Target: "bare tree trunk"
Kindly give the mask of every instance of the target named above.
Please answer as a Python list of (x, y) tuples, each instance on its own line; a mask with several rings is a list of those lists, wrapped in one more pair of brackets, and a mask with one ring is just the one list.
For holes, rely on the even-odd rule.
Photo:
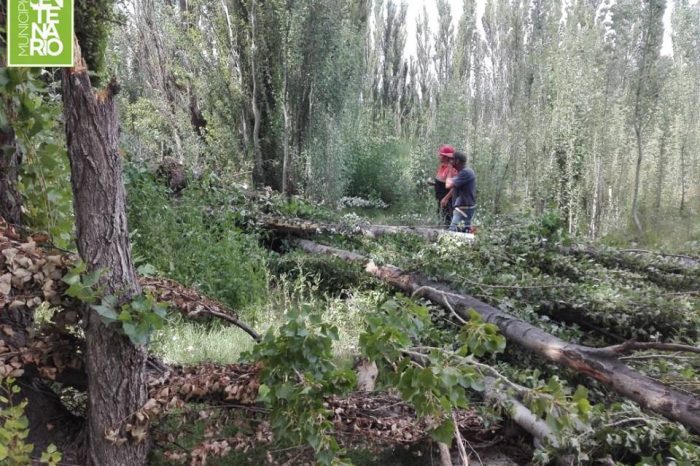
[[(117, 150), (118, 132), (118, 114), (113, 96), (118, 92), (118, 85), (113, 80), (104, 90), (93, 92), (88, 73), (76, 40), (75, 68), (63, 70), (63, 92), (65, 123), (74, 199), (78, 252), (90, 271), (103, 270), (102, 283), (108, 293), (117, 294), (123, 303), (141, 291), (131, 259), (125, 208), (126, 199), (122, 176), (121, 160)], [(88, 385), (88, 435), (87, 464), (98, 466), (146, 464), (147, 442), (135, 442), (132, 438), (120, 447), (107, 440), (104, 435), (111, 429), (119, 429), (147, 400), (145, 363), (146, 353), (143, 348), (134, 346), (125, 336), (112, 327), (105, 326), (95, 312), (86, 307), (84, 312)]]
[[(232, 20), (226, 0), (220, 0), (226, 21), (227, 27), (227, 33), (229, 38), (230, 58), (229, 67), (241, 90), (245, 88), (241, 66), (241, 57), (237, 50), (237, 41), (233, 31)], [(247, 119), (248, 117), (245, 105), (242, 105), (240, 112), (240, 130), (242, 138), (242, 145), (243, 153), (248, 155), (250, 145)]]
[(665, 177), (666, 160), (666, 153), (668, 137), (668, 121), (665, 121), (664, 127), (659, 144), (659, 155), (657, 167), (657, 184), (655, 196), (654, 207), (655, 218), (657, 222), (660, 214), (663, 185)]
[(685, 176), (686, 168), (686, 138), (685, 138), (681, 145), (680, 150), (681, 168), (680, 172), (681, 182), (681, 198), (679, 208), (679, 212), (684, 215), (685, 211), (686, 185), (686, 174)]
[(376, 225), (356, 225), (351, 227), (338, 224), (332, 224), (320, 223), (308, 220), (293, 218), (281, 218), (278, 216), (264, 216), (260, 220), (264, 227), (275, 231), (299, 235), (336, 234), (358, 235), (375, 238), (387, 235), (398, 234), (410, 234), (420, 236), (429, 241), (436, 240), (440, 235), (447, 234), (452, 234), (443, 229), (433, 228), (402, 226)]
[[(21, 196), (17, 188), (18, 174), (18, 168), (21, 161), (21, 154), (16, 144), (14, 131), (9, 127), (6, 129), (0, 128), (0, 216), (10, 223), (17, 224), (21, 223)], [(5, 24), (6, 10), (5, 12), (6, 5), (0, 8), (0, 24)], [(0, 97), (0, 102), (7, 108), (9, 108), (9, 102), (4, 97)], [(3, 53), (0, 57), (0, 67), (5, 67), (5, 56)]]
[(289, 34), (290, 34), (293, 0), (288, 0), (287, 5), (287, 21), (285, 33), (283, 76), (283, 100), (282, 100), (284, 124), (283, 131), (283, 161), (282, 184), (282, 192), (288, 196), (291, 194), (290, 183), (290, 171), (292, 163), (289, 144), (290, 122), (288, 106), (289, 106), (288, 76), (289, 60)]
[(257, 87), (256, 64), (255, 60), (256, 56), (256, 46), (255, 42), (256, 34), (256, 2), (253, 0), (250, 8), (251, 42), (250, 59), (252, 86), (251, 105), (254, 118), (253, 135), (254, 163), (254, 183), (259, 186), (264, 182), (264, 174), (262, 157), (260, 145), (260, 136), (261, 114), (257, 102)]
[(600, 167), (602, 163), (597, 154), (594, 146), (594, 178), (593, 195), (589, 227), (589, 234), (592, 239), (595, 239), (598, 231), (597, 222), (600, 201), (601, 171)]
[(0, 129), (0, 216), (10, 223), (17, 224), (21, 224), (21, 196), (17, 188), (18, 174), (18, 170), (21, 158), (19, 150), (16, 145), (14, 131), (10, 128), (4, 130)]
[(641, 168), (643, 157), (641, 127), (637, 124), (635, 124), (635, 133), (637, 149), (637, 159), (635, 171), (635, 178), (633, 196), (632, 212), (633, 218), (638, 234), (642, 234), (642, 227), (638, 213), (638, 205), (639, 189), (641, 173)]

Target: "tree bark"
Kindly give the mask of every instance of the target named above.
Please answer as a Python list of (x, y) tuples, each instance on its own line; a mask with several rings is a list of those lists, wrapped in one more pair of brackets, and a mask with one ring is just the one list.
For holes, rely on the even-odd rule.
[(290, 171), (292, 167), (291, 153), (289, 142), (290, 125), (289, 110), (289, 79), (288, 75), (289, 61), (289, 38), (291, 26), (293, 0), (287, 0), (286, 16), (285, 39), (283, 55), (283, 97), (282, 101), (283, 111), (283, 159), (282, 182), (282, 193), (287, 196), (291, 195), (290, 182)]
[(14, 131), (10, 128), (0, 128), (0, 216), (10, 223), (15, 224), (21, 224), (21, 196), (17, 187), (18, 175), (18, 171), (21, 158), (19, 150), (16, 145)]
[(682, 392), (648, 377), (632, 369), (604, 350), (566, 342), (526, 322), (492, 307), (469, 296), (455, 294), (445, 286), (432, 282), (417, 274), (410, 274), (390, 265), (378, 266), (372, 261), (358, 254), (325, 246), (306, 240), (298, 240), (297, 245), (307, 252), (335, 256), (348, 261), (363, 263), (366, 272), (400, 289), (410, 295), (417, 293), (435, 303), (445, 307), (447, 302), (465, 320), (469, 318), (467, 311), (473, 309), (486, 321), (498, 326), (503, 336), (515, 344), (548, 360), (576, 371), (610, 387), (619, 394), (636, 402), (643, 408), (651, 410), (683, 425), (696, 433), (700, 433), (700, 399), (688, 393)]
[(639, 125), (635, 125), (635, 134), (637, 150), (637, 159), (635, 169), (635, 177), (633, 193), (632, 213), (633, 219), (638, 235), (640, 235), (643, 231), (638, 212), (638, 207), (639, 189), (641, 174), (641, 167), (643, 158), (643, 154), (641, 129)]
[(320, 223), (309, 220), (295, 218), (263, 217), (261, 220), (265, 227), (275, 231), (300, 235), (331, 234), (337, 234), (360, 235), (374, 238), (394, 234), (411, 234), (420, 236), (427, 240), (435, 240), (441, 235), (451, 233), (443, 229), (419, 227), (383, 225), (349, 225)]
[(253, 140), (254, 162), (253, 178), (255, 186), (261, 186), (264, 182), (264, 170), (260, 142), (261, 113), (257, 101), (256, 51), (256, 2), (253, 0), (250, 10), (250, 34), (251, 44), (250, 55), (251, 77), (252, 84), (251, 105), (254, 120), (253, 127)]
[[(121, 160), (118, 151), (118, 114), (113, 96), (118, 92), (118, 86), (114, 80), (104, 90), (93, 92), (86, 66), (76, 40), (75, 68), (63, 70), (63, 93), (65, 124), (74, 199), (78, 252), (90, 271), (103, 270), (102, 283), (107, 293), (117, 294), (123, 303), (141, 291), (131, 259), (125, 208), (126, 197), (122, 177)], [(105, 326), (95, 312), (86, 307), (84, 311), (86, 348), (86, 367), (88, 378), (88, 436), (87, 463), (96, 466), (146, 464), (147, 442), (129, 441), (119, 447), (104, 437), (108, 430), (117, 429), (147, 401), (145, 348), (135, 346), (113, 327)]]
[[(14, 130), (10, 127), (5, 128), (0, 128), (0, 216), (10, 223), (17, 224), (21, 224), (21, 196), (17, 188), (18, 174), (18, 168), (21, 161), (21, 154), (16, 144)], [(6, 5), (0, 8), (0, 24), (5, 24), (6, 16)], [(6, 109), (9, 109), (9, 102), (5, 97), (1, 97), (0, 100)], [(5, 54), (0, 54), (0, 67), (5, 67)]]

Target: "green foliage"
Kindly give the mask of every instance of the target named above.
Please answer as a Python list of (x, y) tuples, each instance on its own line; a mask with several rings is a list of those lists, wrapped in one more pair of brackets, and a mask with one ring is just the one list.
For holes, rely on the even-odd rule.
[[(0, 413), (0, 464), (10, 466), (23, 466), (32, 462), (33, 444), (26, 442), (29, 432), (29, 422), (25, 414), (27, 404), (26, 400), (17, 403), (13, 402), (20, 392), (20, 387), (15, 384), (15, 379), (11, 377), (0, 379), (0, 405), (2, 409)], [(60, 464), (62, 456), (51, 443), (41, 455), (39, 462), (51, 466), (56, 466)]]
[(285, 276), (290, 279), (310, 277), (316, 277), (319, 291), (333, 295), (346, 293), (350, 290), (356, 291), (365, 288), (374, 282), (356, 265), (336, 258), (310, 255), (294, 251), (281, 255), (272, 254), (269, 265), (271, 275), (275, 277)]
[[(71, 241), (73, 228), (72, 197), (70, 182), (70, 171), (61, 126), (57, 127), (56, 123), (62, 111), (62, 106), (56, 102), (55, 90), (50, 89), (45, 83), (44, 71), (39, 69), (19, 68), (1, 68), (0, 73), (0, 93), (5, 104), (0, 107), (0, 127), (10, 126), (16, 134), (16, 141), (24, 159), (19, 168), (19, 189), (23, 197), (23, 216), (28, 226), (34, 229), (46, 231), (54, 243), (60, 247), (68, 247)], [(13, 149), (1, 147), (2, 152)]]
[(612, 403), (607, 406), (592, 406), (590, 418), (592, 429), (582, 435), (576, 437), (581, 443), (581, 448), (599, 455), (608, 454), (620, 464), (628, 464), (656, 466), (676, 464), (677, 465), (692, 465), (700, 451), (697, 437), (693, 436), (680, 426), (662, 418), (646, 414), (632, 402), (627, 400)]
[(135, 345), (144, 345), (148, 343), (153, 332), (161, 328), (166, 320), (167, 306), (160, 303), (149, 293), (140, 294), (132, 297), (127, 301), (118, 296), (106, 294), (100, 285), (101, 271), (86, 272), (86, 265), (81, 262), (69, 270), (62, 280), (69, 286), (65, 293), (69, 296), (89, 305), (98, 314), (105, 325), (115, 324)]
[(331, 419), (333, 414), (324, 405), (324, 397), (347, 392), (354, 387), (356, 382), (354, 372), (337, 368), (333, 362), (332, 342), (338, 340), (338, 328), (323, 321), (317, 314), (291, 313), (277, 332), (268, 331), (260, 344), (255, 347), (247, 357), (262, 364), (260, 399), (271, 407), (271, 425), (278, 439), (295, 445), (301, 442), (308, 443), (315, 451), (317, 461), (321, 464), (346, 464), (336, 457), (343, 453), (332, 434), (333, 426)]
[(565, 234), (566, 223), (559, 212), (553, 211), (548, 211), (543, 214), (540, 219), (539, 228), (535, 228), (534, 232), (551, 242), (559, 242), (563, 239), (566, 239), (566, 232)]
[[(89, 71), (98, 76), (104, 72), (105, 54), (111, 23), (119, 19), (113, 10), (115, 0), (75, 0), (74, 13), (75, 34), (79, 43)], [(94, 85), (99, 85), (99, 79), (93, 81)]]
[(461, 328), (459, 334), (460, 342), (464, 350), (464, 354), (472, 354), (478, 357), (481, 357), (488, 353), (495, 354), (502, 352), (506, 346), (506, 339), (500, 333), (496, 324), (484, 323), (480, 315), (472, 309), (469, 314), (471, 319)]
[[(466, 359), (454, 360), (451, 350), (422, 346), (421, 342), (431, 338), (432, 329), (428, 309), (402, 296), (380, 302), (374, 315), (368, 316), (366, 331), (360, 337), (360, 346), (363, 356), (378, 363), (381, 367), (380, 371), (381, 379), (388, 386), (398, 390), (402, 398), (414, 407), (417, 415), (430, 420), (433, 426), (429, 434), (437, 441), (450, 443), (454, 432), (454, 425), (450, 415), (455, 408), (464, 408), (468, 406), (467, 390), (484, 391), (483, 375), (476, 366), (468, 364)], [(457, 354), (467, 354), (482, 355), (493, 350), (501, 351), (505, 345), (504, 338), (494, 332), (493, 326), (475, 319), (464, 331), (462, 338), (466, 345), (458, 349)]]
[(391, 361), (400, 360), (402, 350), (412, 346), (413, 341), (419, 341), (425, 329), (430, 326), (430, 320), (427, 308), (418, 305), (403, 296), (396, 299), (389, 299), (379, 303), (377, 310), (366, 318), (366, 331), (360, 337), (359, 343), (363, 356), (371, 360), (377, 359)]
[(159, 183), (148, 173), (131, 167), (127, 171), (128, 205), (129, 223), (134, 254), (138, 261), (152, 264), (157, 271), (187, 286), (193, 286), (205, 294), (221, 301), (236, 310), (259, 301), (265, 296), (267, 286), (266, 253), (258, 244), (256, 235), (243, 232), (243, 227), (252, 222), (253, 209), (242, 204), (240, 193), (234, 189), (222, 187), (215, 177), (206, 177), (191, 183), (179, 199), (171, 198), (167, 187)]
[(348, 180), (346, 195), (370, 199), (379, 199), (388, 204), (398, 203), (402, 201), (401, 196), (407, 192), (401, 173), (400, 164), (404, 157), (402, 152), (407, 150), (398, 138), (387, 135), (378, 135), (358, 138), (350, 142), (348, 147), (344, 151), (345, 172)]

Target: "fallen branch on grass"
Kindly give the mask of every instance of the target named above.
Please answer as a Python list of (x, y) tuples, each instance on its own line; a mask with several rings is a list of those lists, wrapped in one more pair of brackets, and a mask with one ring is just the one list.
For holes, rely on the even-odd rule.
[(241, 321), (235, 312), (219, 302), (205, 296), (193, 289), (185, 287), (174, 280), (152, 277), (140, 277), (139, 281), (144, 289), (152, 292), (159, 301), (168, 303), (172, 307), (176, 309), (186, 317), (196, 319), (213, 317), (230, 323), (240, 328), (253, 338), (256, 342), (260, 341), (260, 335), (248, 325)]
[(639, 342), (632, 340), (619, 344), (601, 348), (597, 348), (589, 350), (590, 353), (594, 353), (603, 356), (613, 357), (626, 354), (633, 351), (654, 349), (660, 351), (695, 353), (700, 354), (700, 347), (673, 343), (651, 342)]
[(662, 257), (667, 257), (687, 260), (688, 261), (692, 261), (696, 265), (700, 265), (700, 258), (695, 257), (687, 255), (662, 253), (658, 252), (641, 249), (620, 249), (619, 252), (632, 253), (640, 253), (654, 255)]

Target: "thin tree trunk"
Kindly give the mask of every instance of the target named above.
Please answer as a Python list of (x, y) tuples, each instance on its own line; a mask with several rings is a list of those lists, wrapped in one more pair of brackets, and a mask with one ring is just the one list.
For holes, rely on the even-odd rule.
[(682, 143), (680, 149), (681, 168), (680, 172), (681, 184), (681, 198), (679, 208), (679, 212), (684, 215), (685, 211), (686, 185), (686, 144), (687, 136)]
[(283, 161), (282, 184), (282, 192), (288, 196), (291, 194), (290, 183), (290, 171), (292, 163), (289, 144), (290, 122), (288, 106), (289, 106), (288, 76), (289, 60), (289, 38), (291, 23), (293, 0), (287, 1), (287, 21), (285, 33), (285, 37), (283, 65), (283, 117), (284, 121), (283, 134)]
[[(230, 58), (229, 67), (241, 90), (245, 88), (241, 66), (241, 57), (237, 50), (237, 41), (233, 31), (231, 16), (228, 9), (227, 0), (221, 0), (222, 7), (226, 21), (228, 38), (229, 38)], [(240, 112), (240, 128), (242, 139), (242, 148), (244, 154), (248, 154), (250, 145), (247, 120), (248, 118), (245, 105), (242, 105)]]
[(257, 95), (256, 56), (256, 45), (255, 41), (256, 35), (256, 2), (253, 0), (250, 9), (251, 40), (250, 59), (252, 86), (251, 105), (254, 118), (253, 135), (254, 163), (254, 182), (258, 187), (264, 183), (264, 174), (262, 157), (260, 145), (260, 136), (261, 114), (257, 102)]
[(638, 205), (639, 189), (641, 173), (641, 168), (643, 156), (641, 129), (636, 123), (635, 128), (635, 133), (637, 149), (637, 159), (635, 171), (635, 177), (632, 208), (633, 220), (635, 224), (638, 234), (642, 234), (642, 227), (638, 213)]
[(418, 294), (441, 306), (448, 304), (464, 319), (469, 319), (468, 310), (473, 310), (480, 314), (485, 321), (497, 325), (505, 338), (521, 347), (548, 360), (587, 376), (611, 388), (619, 394), (636, 402), (643, 408), (651, 410), (683, 425), (696, 433), (700, 433), (700, 399), (693, 395), (673, 388), (632, 369), (619, 360), (612, 348), (593, 348), (564, 341), (524, 321), (490, 306), (469, 296), (456, 294), (443, 285), (430, 281), (419, 275), (408, 273), (390, 265), (378, 266), (371, 260), (359, 254), (322, 245), (306, 240), (298, 240), (297, 245), (302, 249), (311, 253), (328, 255), (363, 264), (366, 272), (411, 295)]
[(659, 144), (659, 155), (657, 169), (657, 183), (654, 206), (655, 218), (658, 221), (660, 213), (662, 195), (666, 164), (666, 154), (668, 135), (668, 123), (666, 121)]
[[(115, 293), (123, 303), (141, 291), (131, 259), (125, 207), (126, 199), (122, 176), (121, 159), (118, 152), (118, 117), (114, 96), (118, 91), (118, 85), (113, 81), (103, 90), (94, 92), (76, 40), (75, 68), (63, 70), (63, 93), (65, 124), (74, 199), (78, 252), (90, 271), (103, 270), (102, 283), (107, 293)], [(147, 442), (137, 443), (131, 439), (119, 447), (106, 439), (105, 435), (109, 430), (123, 428), (124, 422), (146, 402), (146, 353), (144, 348), (134, 346), (123, 334), (117, 332), (115, 328), (104, 325), (95, 311), (86, 308), (84, 312), (86, 348), (86, 369), (88, 377), (88, 435), (87, 464), (98, 466), (146, 465)]]

